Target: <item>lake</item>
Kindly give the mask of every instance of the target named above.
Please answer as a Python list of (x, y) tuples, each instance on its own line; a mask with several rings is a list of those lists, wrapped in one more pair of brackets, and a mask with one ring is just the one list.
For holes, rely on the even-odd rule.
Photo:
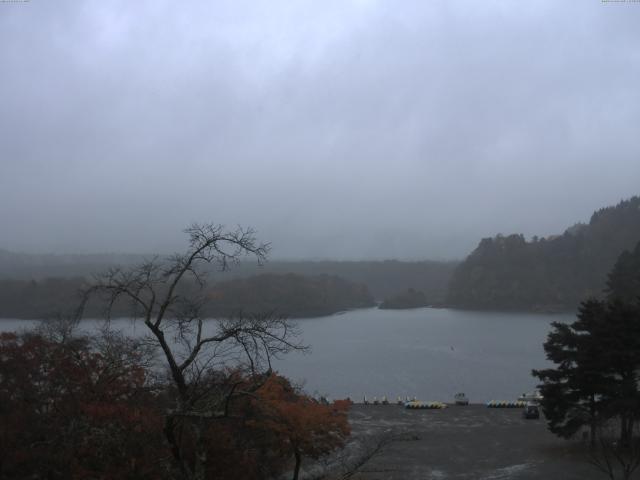
[[(296, 381), (304, 383), (305, 391), (341, 398), (348, 396), (357, 401), (385, 395), (389, 398), (415, 396), (422, 400), (451, 401), (455, 393), (464, 391), (472, 402), (483, 402), (493, 399), (514, 399), (524, 392), (533, 390), (537, 382), (530, 373), (533, 368), (543, 368), (548, 365), (542, 346), (552, 321), (571, 322), (575, 316), (567, 314), (504, 313), (425, 308), (408, 310), (383, 310), (368, 308), (325, 317), (296, 320), (301, 331), (303, 342), (311, 346), (310, 354), (293, 353), (274, 363), (274, 368)], [(111, 322), (114, 327), (135, 335), (144, 332), (143, 324), (133, 327), (128, 319)], [(18, 329), (33, 322), (0, 319), (0, 330), (9, 331)], [(91, 329), (94, 324), (88, 321), (84, 328)]]

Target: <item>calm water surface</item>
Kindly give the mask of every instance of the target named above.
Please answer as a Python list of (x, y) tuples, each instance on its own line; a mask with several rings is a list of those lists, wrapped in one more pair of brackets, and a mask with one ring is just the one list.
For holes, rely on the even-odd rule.
[[(275, 362), (275, 368), (292, 379), (303, 383), (307, 392), (325, 394), (333, 398), (350, 397), (359, 401), (365, 395), (369, 398), (385, 395), (390, 398), (414, 396), (424, 400), (451, 401), (455, 392), (464, 391), (472, 402), (483, 402), (492, 399), (512, 399), (536, 386), (536, 381), (530, 374), (531, 369), (547, 366), (542, 346), (552, 321), (572, 322), (574, 316), (566, 314), (557, 315), (479, 312), (445, 309), (381, 310), (371, 307), (326, 317), (298, 320), (303, 342), (311, 346), (311, 354), (295, 353)], [(134, 335), (145, 333), (142, 325), (133, 326), (129, 320), (112, 321), (113, 326)], [(12, 320), (0, 320), (0, 331), (16, 330), (29, 323)], [(90, 330), (95, 323), (89, 322), (83, 327)]]

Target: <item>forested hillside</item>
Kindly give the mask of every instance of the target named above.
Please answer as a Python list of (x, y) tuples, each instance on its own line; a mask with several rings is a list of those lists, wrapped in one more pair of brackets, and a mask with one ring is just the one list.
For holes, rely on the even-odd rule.
[(411, 288), (424, 292), (431, 303), (439, 303), (444, 301), (446, 295), (449, 282), (458, 263), (454, 261), (409, 261), (388, 260), (384, 261), (271, 261), (267, 263), (259, 270), (253, 265), (246, 263), (223, 275), (227, 276), (252, 276), (258, 273), (295, 274), (309, 276), (325, 275), (338, 276), (350, 281), (357, 283), (365, 284), (374, 298), (380, 300), (399, 294)]
[(57, 278), (86, 277), (105, 270), (111, 267), (120, 265), (125, 266), (144, 261), (145, 255), (121, 254), (31, 254), (13, 252), (0, 248), (0, 279), (6, 279), (39, 280), (47, 278)]
[(429, 301), (423, 292), (411, 288), (406, 291), (392, 297), (386, 298), (379, 306), (380, 309), (408, 309), (424, 307), (429, 305)]
[[(326, 315), (349, 309), (371, 306), (375, 304), (366, 286), (334, 276), (323, 275), (313, 276), (264, 274), (245, 278), (240, 278), (211, 284), (203, 294), (207, 300), (203, 308), (204, 315), (214, 317), (228, 317), (241, 312), (246, 314), (272, 312), (293, 317), (306, 317)], [(40, 319), (62, 314), (71, 315), (80, 303), (79, 291), (87, 285), (85, 278), (49, 278), (41, 280), (0, 280), (0, 318)], [(85, 306), (85, 317), (101, 317), (105, 313), (103, 308), (94, 301)], [(112, 316), (128, 316), (131, 308), (127, 302), (114, 304)], [(185, 284), (180, 294), (195, 293), (196, 284)]]
[[(38, 280), (0, 279), (0, 318), (35, 319), (41, 319), (53, 316), (58, 313), (71, 314), (80, 303), (80, 290), (85, 284), (85, 279), (78, 277), (70, 277), (68, 278), (49, 278)], [(97, 316), (97, 311), (91, 311), (95, 316)]]
[(624, 251), (633, 249), (640, 239), (640, 197), (633, 197), (614, 206), (601, 209), (593, 214), (588, 224), (577, 224), (567, 229), (562, 235), (545, 238), (533, 238), (530, 242), (518, 234), (482, 239), (479, 245), (456, 269), (450, 283), (446, 302), (454, 306), (469, 308), (544, 310), (573, 310), (583, 298), (602, 295), (608, 273), (614, 265), (618, 256)]
[(292, 317), (305, 317), (326, 315), (349, 309), (373, 306), (374, 302), (366, 286), (348, 281), (336, 276), (323, 275), (307, 277), (293, 274), (280, 275), (272, 274), (265, 274), (256, 276), (228, 281), (215, 284), (209, 294), (210, 301), (207, 307), (208, 314), (219, 316), (231, 316), (238, 312), (265, 312), (272, 311)]
[[(431, 303), (440, 303), (444, 301), (448, 284), (458, 262), (428, 261), (399, 261), (395, 260), (377, 261), (294, 261), (270, 260), (261, 267), (251, 262), (243, 262), (223, 273), (214, 270), (209, 273), (213, 281), (226, 281), (237, 278), (245, 278), (263, 274), (294, 274), (306, 276), (328, 275), (341, 277), (352, 282), (365, 284), (375, 299), (380, 300), (403, 292), (410, 288), (424, 292)], [(94, 254), (86, 255), (73, 255), (31, 254), (15, 253), (0, 249), (0, 280), (32, 280), (41, 281), (48, 278), (92, 277), (92, 275), (116, 266), (128, 267), (154, 255)]]

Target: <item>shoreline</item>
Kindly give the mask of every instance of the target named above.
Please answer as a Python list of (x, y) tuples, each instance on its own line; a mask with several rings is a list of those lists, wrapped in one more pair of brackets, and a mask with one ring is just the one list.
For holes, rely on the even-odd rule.
[(582, 443), (577, 440), (561, 440), (548, 431), (544, 420), (524, 420), (519, 409), (491, 409), (477, 404), (439, 410), (423, 410), (391, 409), (378, 405), (372, 406), (354, 405), (348, 414), (353, 431), (348, 450), (354, 457), (381, 444), (380, 450), (362, 466), (352, 478), (362, 480), (417, 480), (434, 479), (477, 480), (562, 478), (566, 480), (599, 480), (602, 474), (589, 464)]

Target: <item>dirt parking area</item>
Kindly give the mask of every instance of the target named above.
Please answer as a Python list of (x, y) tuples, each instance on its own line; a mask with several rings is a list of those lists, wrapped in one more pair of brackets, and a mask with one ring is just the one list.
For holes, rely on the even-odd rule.
[(521, 409), (490, 409), (483, 405), (454, 406), (441, 410), (408, 410), (398, 405), (353, 405), (350, 416), (353, 431), (351, 448), (360, 448), (360, 454), (368, 452), (353, 478), (359, 480), (408, 480), (415, 479), (460, 480), (541, 479), (586, 480), (607, 478), (592, 466), (578, 441), (563, 441), (547, 431), (544, 419), (528, 420), (523, 418)]

